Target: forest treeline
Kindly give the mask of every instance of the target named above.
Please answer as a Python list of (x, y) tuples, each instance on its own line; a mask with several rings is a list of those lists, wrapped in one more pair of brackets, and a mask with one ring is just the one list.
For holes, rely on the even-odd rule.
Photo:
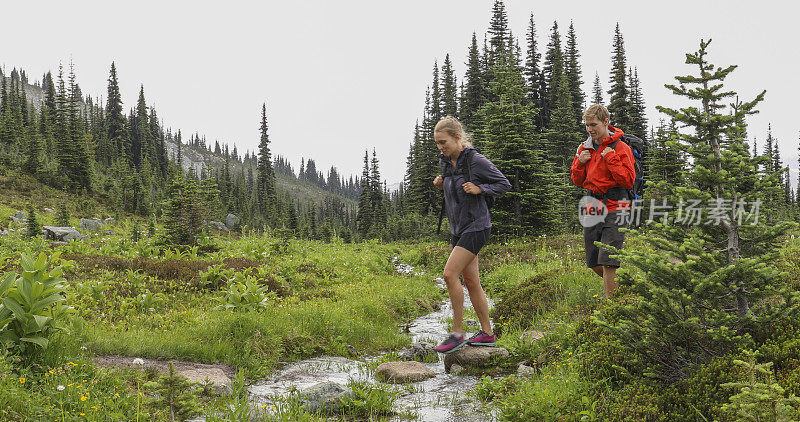
[[(0, 148), (5, 166), (17, 166), (46, 183), (73, 192), (91, 192), (106, 197), (118, 210), (160, 219), (171, 196), (182, 192), (180, 184), (171, 189), (173, 179), (212, 191), (199, 219), (216, 219), (232, 212), (241, 218), (241, 226), (253, 229), (285, 229), (300, 237), (393, 240), (434, 233), (442, 196), (430, 183), (438, 173), (438, 152), (432, 139), (435, 122), (450, 114), (463, 121), (476, 147), (507, 175), (514, 189), (498, 199), (492, 211), (496, 233), (513, 236), (570, 231), (578, 228), (575, 205), (584, 192), (572, 185), (568, 173), (576, 145), (586, 137), (581, 112), (591, 103), (605, 104), (611, 112), (612, 124), (647, 141), (647, 149), (642, 160), (649, 187), (666, 180), (671, 185), (682, 185), (693, 161), (675, 143), (683, 127), (671, 119), (648, 122), (638, 69), (628, 61), (619, 23), (611, 36), (607, 90), (596, 72), (589, 90), (585, 80), (575, 27), (571, 22), (564, 34), (556, 21), (542, 38), (531, 13), (523, 39), (512, 34), (504, 2), (494, 1), (488, 28), (482, 39), (474, 32), (467, 46), (466, 74), (457, 76), (449, 54), (433, 64), (431, 84), (425, 90), (423, 114), (413, 127), (404, 180), (396, 191), (389, 191), (381, 177), (376, 152), (365, 151), (363, 173), (345, 178), (333, 166), (325, 174), (311, 158), (303, 159), (297, 174), (286, 158), (271, 154), (265, 103), (261, 110), (259, 150), (242, 154), (235, 147), (208, 142), (196, 132), (185, 142), (181, 131), (165, 128), (154, 107), (147, 104), (142, 86), (135, 106), (124, 112), (114, 62), (110, 67), (105, 104), (82, 93), (71, 65), (66, 76), (61, 65), (55, 77), (49, 72), (33, 84), (43, 90), (43, 100), (36, 106), (26, 97), (27, 75), (14, 69), (2, 79), (2, 101), (0, 105)], [(763, 171), (780, 172), (781, 193), (770, 194), (771, 216), (795, 216), (799, 198), (792, 189), (789, 175), (770, 129), (761, 148), (751, 139), (752, 156), (764, 157)], [(330, 193), (315, 201), (300, 201), (290, 189), (278, 190), (275, 181), (280, 175), (319, 187)], [(222, 164), (199, 169), (182, 163), (188, 149), (214, 155)], [(645, 199), (657, 197), (659, 192), (649, 189)], [(177, 151), (168, 152), (168, 145), (177, 145)]]

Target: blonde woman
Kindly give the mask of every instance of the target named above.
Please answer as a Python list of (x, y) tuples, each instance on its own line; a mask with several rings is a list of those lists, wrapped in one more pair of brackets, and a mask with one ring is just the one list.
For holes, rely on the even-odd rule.
[[(488, 312), (488, 303), (480, 282), (478, 271), (478, 253), (489, 239), (491, 228), (490, 214), (485, 196), (494, 196), (509, 191), (511, 186), (508, 180), (488, 159), (473, 148), (461, 124), (456, 118), (449, 116), (436, 123), (434, 134), (434, 139), (441, 154), (440, 161), (443, 172), (434, 179), (433, 183), (438, 189), (443, 190), (446, 214), (448, 218), (453, 248), (445, 266), (443, 277), (447, 286), (453, 310), (452, 331), (446, 339), (434, 349), (441, 353), (450, 353), (466, 345), (494, 346), (495, 340)], [(460, 274), (469, 293), (470, 299), (477, 314), (481, 329), (467, 340), (462, 327), (463, 319), (464, 293), (459, 278)]]

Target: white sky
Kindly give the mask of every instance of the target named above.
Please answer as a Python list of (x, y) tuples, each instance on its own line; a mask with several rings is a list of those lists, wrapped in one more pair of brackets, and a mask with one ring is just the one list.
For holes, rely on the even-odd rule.
[[(415, 120), (422, 115), (426, 85), (430, 84), (433, 61), (450, 54), (461, 82), (472, 31), (482, 40), (490, 18), (493, 0), (399, 1), (306, 1), (222, 2), (156, 1), (119, 2), (115, 1), (5, 1), (0, 10), (0, 66), (24, 68), (32, 80), (73, 60), (83, 93), (105, 97), (110, 62), (115, 60), (126, 112), (134, 106), (141, 83), (149, 105), (154, 105), (167, 127), (206, 135), (208, 141), (235, 143), (240, 152), (257, 148), (261, 103), (266, 102), (273, 152), (287, 157), (298, 168), (301, 157), (312, 157), (324, 172), (333, 164), (345, 175), (361, 173), (364, 150), (376, 148), (383, 176), (391, 184), (402, 180)], [(712, 38), (710, 58), (717, 66), (739, 64), (728, 84), (747, 101), (766, 88), (766, 99), (760, 106), (761, 113), (750, 120), (750, 133), (762, 146), (769, 122), (780, 144), (783, 161), (797, 169), (798, 125), (795, 99), (800, 98), (800, 86), (795, 81), (800, 54), (795, 10), (782, 1), (746, 1), (676, 0), (661, 8), (642, 1), (506, 1), (511, 29), (523, 47), (530, 12), (534, 13), (540, 46), (544, 53), (553, 21), (557, 21), (564, 38), (571, 19), (576, 27), (586, 92), (590, 92), (596, 71), (607, 91), (613, 29), (620, 22), (630, 66), (637, 66), (651, 123), (659, 118), (654, 105), (684, 106), (662, 86), (693, 69), (684, 64), (685, 53), (697, 50), (700, 38)]]

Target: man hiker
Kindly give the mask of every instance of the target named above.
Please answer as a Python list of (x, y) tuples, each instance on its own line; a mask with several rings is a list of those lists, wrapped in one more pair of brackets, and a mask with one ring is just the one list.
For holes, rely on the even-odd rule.
[(625, 234), (618, 230), (626, 225), (625, 219), (621, 218), (619, 209), (629, 209), (631, 204), (628, 191), (633, 188), (635, 177), (634, 158), (632, 150), (626, 142), (620, 142), (624, 134), (621, 129), (609, 126), (611, 113), (602, 105), (594, 104), (587, 109), (583, 116), (589, 137), (578, 148), (571, 167), (571, 178), (574, 184), (588, 190), (587, 194), (602, 202), (607, 212), (604, 219), (600, 218), (593, 227), (585, 227), (583, 231), (587, 266), (602, 277), (606, 299), (618, 286), (615, 280), (616, 271), (620, 264), (618, 260), (610, 258), (608, 250), (594, 246), (596, 241), (622, 249)]

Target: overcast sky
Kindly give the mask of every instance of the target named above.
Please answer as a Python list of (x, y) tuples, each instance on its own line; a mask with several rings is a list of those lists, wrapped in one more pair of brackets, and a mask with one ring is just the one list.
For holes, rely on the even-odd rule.
[[(78, 1), (3, 2), (0, 30), (0, 64), (8, 71), (14, 67), (26, 69), (31, 80), (72, 60), (84, 94), (105, 97), (110, 62), (115, 60), (125, 109), (133, 107), (142, 83), (148, 104), (155, 106), (166, 127), (204, 134), (210, 142), (235, 143), (241, 152), (257, 148), (261, 104), (266, 101), (272, 152), (286, 157), (298, 168), (301, 157), (313, 157), (320, 170), (334, 165), (344, 174), (360, 174), (364, 150), (376, 148), (383, 176), (391, 184), (402, 180), (415, 120), (422, 115), (426, 85), (430, 85), (433, 62), (451, 54), (460, 84), (472, 31), (483, 37), (491, 15), (493, 0), (317, 1), (210, 2), (160, 1), (115, 2)], [(800, 86), (796, 81), (800, 59), (796, 14), (780, 1), (671, 1), (665, 9), (640, 1), (506, 1), (511, 30), (524, 41), (529, 15), (534, 14), (540, 46), (544, 51), (554, 20), (564, 36), (572, 19), (576, 28), (586, 93), (590, 92), (596, 71), (607, 91), (612, 40), (615, 23), (620, 23), (630, 66), (637, 66), (651, 124), (659, 120), (655, 105), (686, 106), (662, 87), (676, 76), (695, 70), (684, 64), (685, 53), (697, 50), (701, 38), (712, 38), (710, 60), (719, 66), (739, 64), (728, 84), (747, 101), (764, 89), (768, 90), (759, 115), (751, 117), (749, 132), (763, 145), (769, 122), (780, 143), (783, 161), (796, 170), (799, 129), (796, 123)]]

